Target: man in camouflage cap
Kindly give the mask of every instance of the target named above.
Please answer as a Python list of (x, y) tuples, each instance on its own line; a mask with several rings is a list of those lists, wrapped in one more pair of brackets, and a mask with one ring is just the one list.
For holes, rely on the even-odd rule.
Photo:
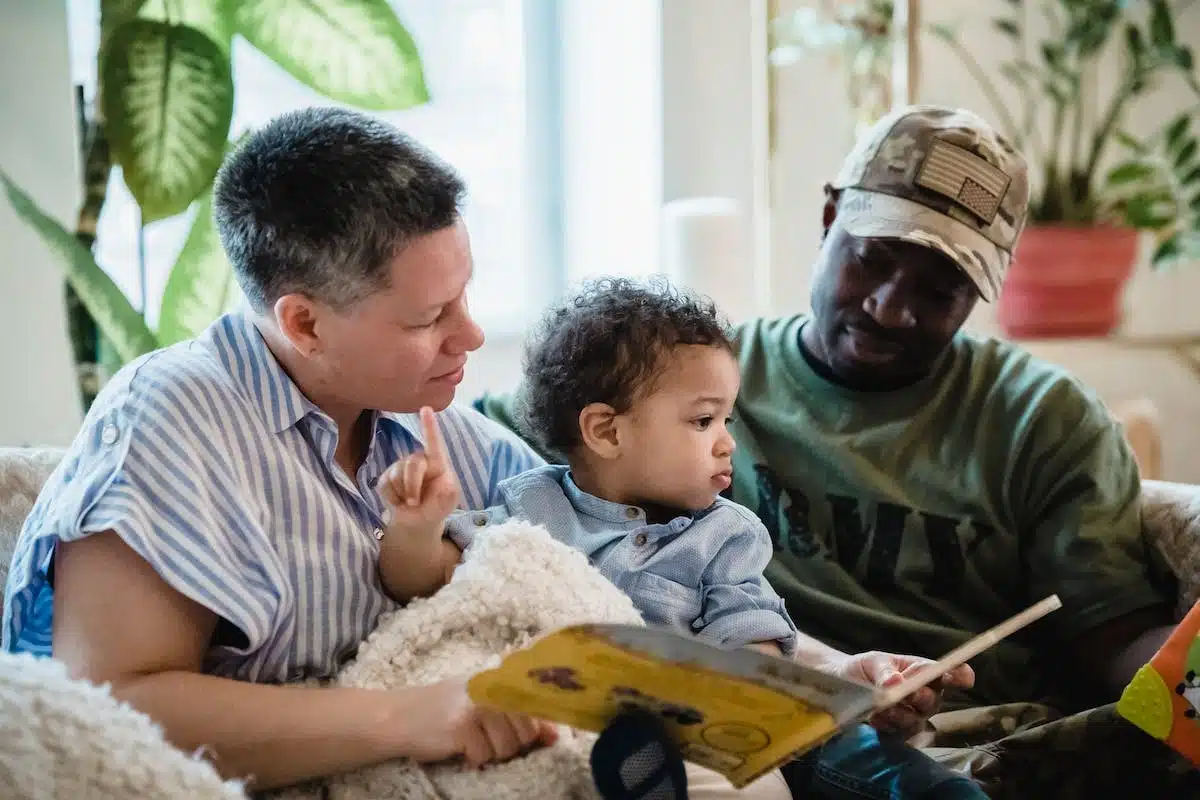
[[(922, 106), (901, 109), (880, 120), (861, 138), (826, 191), (825, 241), (818, 264), (812, 299), (814, 318), (804, 337), (820, 360), (852, 384), (860, 378), (873, 388), (901, 385), (928, 373), (979, 299), (995, 300), (1017, 240), (1025, 224), (1029, 198), (1027, 167), (1022, 155), (974, 113), (957, 109)], [(862, 268), (894, 264), (896, 281), (860, 280)], [(843, 302), (833, 302), (833, 291), (843, 292)], [(853, 298), (844, 293), (856, 288)]]
[[(1173, 585), (1141, 531), (1139, 475), (1131, 449), (1097, 397), (1068, 374), (1006, 342), (976, 338), (960, 330), (979, 299), (995, 300), (1027, 217), (1029, 188), (1026, 160), (984, 120), (969, 111), (935, 106), (902, 107), (878, 122), (855, 146), (827, 191), (809, 314), (749, 321), (736, 332), (743, 381), (732, 430), (737, 441), (732, 498), (756, 511), (776, 541), (776, 554), (767, 574), (802, 630), (847, 653), (878, 650), (938, 657), (980, 631), (1054, 592), (1064, 607), (973, 660), (977, 683), (969, 693), (948, 694), (932, 722), (933, 754), (976, 777), (995, 798), (1089, 798), (1093, 796), (1200, 797), (1200, 772), (1187, 769), (1172, 751), (1116, 716), (1112, 705), (1136, 668), (1151, 656), (1170, 630)], [(509, 420), (505, 397), (478, 403), (492, 417)]]
[(1065, 372), (1005, 342), (976, 338), (960, 330), (978, 301), (996, 299), (1028, 214), (1028, 172), (1025, 158), (984, 120), (967, 110), (913, 105), (890, 113), (861, 138), (826, 191), (823, 239), (814, 274), (810, 314), (747, 323), (737, 333), (744, 380), (737, 410), (734, 499), (754, 508), (777, 540), (777, 553), (768, 575), (802, 629), (849, 653), (872, 649), (937, 656), (1048, 594), (1057, 593), (1065, 606), (1030, 629), (975, 659), (976, 685), (969, 693), (945, 696), (946, 712), (932, 718), (934, 754), (975, 776), (994, 797), (1088, 797), (1103, 789), (1110, 795), (1181, 796), (1200, 789), (1200, 780), (1168, 749), (1115, 716), (1112, 705), (1138, 665), (1148, 659), (1170, 631), (1173, 587), (1142, 535), (1139, 477), (1131, 449), (1097, 397)]

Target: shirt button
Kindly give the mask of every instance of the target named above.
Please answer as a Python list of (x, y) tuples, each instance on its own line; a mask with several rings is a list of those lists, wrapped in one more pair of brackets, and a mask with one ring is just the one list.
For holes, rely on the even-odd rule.
[(482, 527), (487, 525), (488, 521), (488, 515), (483, 513), (474, 515), (473, 520), (474, 525), (478, 527)]
[(384, 536), (384, 531), (380, 528), (374, 528), (373, 535), (377, 541), (381, 541)]
[(118, 428), (114, 424), (110, 423), (104, 426), (101, 433), (101, 441), (104, 445), (108, 446), (113, 444), (117, 441), (119, 434)]
[(640, 533), (635, 536), (634, 541), (637, 546), (641, 546), (645, 545), (648, 539), (647, 535), (644, 533)]
[(638, 508), (634, 507), (627, 507), (625, 512), (628, 519), (635, 519), (639, 516), (640, 512)]

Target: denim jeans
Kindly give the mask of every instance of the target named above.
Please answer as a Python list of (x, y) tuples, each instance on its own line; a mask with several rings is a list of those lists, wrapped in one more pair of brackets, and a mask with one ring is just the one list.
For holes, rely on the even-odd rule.
[(875, 729), (864, 724), (840, 734), (780, 768), (794, 798), (808, 798), (890, 800), (959, 800), (987, 798), (986, 793), (972, 780), (956, 773), (900, 740), (879, 736)]

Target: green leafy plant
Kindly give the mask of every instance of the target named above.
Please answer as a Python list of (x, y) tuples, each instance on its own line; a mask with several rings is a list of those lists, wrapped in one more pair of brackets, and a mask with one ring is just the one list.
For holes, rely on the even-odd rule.
[[(84, 401), (87, 406), (111, 370), (153, 349), (193, 337), (239, 300), (240, 294), (218, 240), (211, 215), (211, 186), (229, 144), (235, 88), (231, 54), (235, 35), (241, 37), (303, 83), (332, 100), (368, 110), (402, 110), (429, 101), (419, 49), (386, 0), (101, 0), (96, 109), (81, 125), (84, 195), (74, 231), (69, 231), (38, 207), (29, 194), (0, 170), (0, 182), (12, 207), (58, 258), (67, 280), (67, 303)], [(139, 209), (143, 226), (195, 209), (192, 225), (164, 288), (158, 323), (154, 330), (93, 257), (96, 229), (112, 171), (117, 165)]]
[[(1033, 223), (1078, 225), (1121, 224), (1152, 233), (1156, 243), (1151, 262), (1156, 266), (1200, 258), (1200, 106), (1184, 110), (1151, 136), (1136, 138), (1121, 127), (1138, 99), (1159, 86), (1164, 76), (1175, 73), (1200, 97), (1193, 50), (1176, 37), (1176, 21), (1196, 0), (1131, 2), (1124, 0), (1004, 0), (1006, 12), (992, 20), (993, 27), (1011, 41), (1015, 53), (1000, 65), (998, 73), (1022, 98), (1019, 114), (1004, 100), (996, 81), (961, 41), (953, 25), (931, 24), (922, 29), (949, 46), (986, 95), (1005, 134), (1031, 159), (1035, 192), (1030, 215)], [(787, 66), (813, 53), (833, 54), (840, 62), (848, 80), (848, 97), (860, 131), (890, 109), (889, 81), (892, 53), (892, 0), (823, 0), (772, 20), (771, 64)], [(1101, 93), (1097, 78), (1099, 63), (1121, 58), (1121, 80), (1113, 90)], [(1033, 41), (1026, 16), (1036, 12), (1045, 20), (1048, 36)], [(1109, 154), (1113, 141), (1122, 147), (1120, 154)], [(1148, 10), (1147, 18), (1141, 21), (1134, 13)]]
[[(931, 25), (927, 30), (950, 47), (984, 91), (1005, 133), (1026, 154), (1035, 170), (1031, 220), (1035, 224), (1092, 225), (1112, 223), (1152, 232), (1156, 243), (1152, 261), (1155, 266), (1200, 257), (1200, 153), (1193, 122), (1197, 120), (1197, 108), (1182, 112), (1152, 136), (1137, 138), (1122, 128), (1134, 104), (1170, 74), (1177, 74), (1200, 97), (1192, 49), (1176, 38), (1176, 19), (1192, 2), (1105, 0), (1042, 0), (1036, 3), (1006, 0), (1007, 11), (993, 20), (993, 26), (1011, 41), (1014, 55), (1000, 64), (999, 73), (1021, 97), (1019, 114), (1003, 100), (995, 82), (949, 25)], [(1097, 79), (1099, 63), (1120, 60), (1119, 80), (1113, 89), (1103, 92)], [(1047, 36), (1033, 37), (1029, 23), (1033, 5), (1044, 19)], [(1106, 167), (1113, 141), (1125, 148), (1115, 165)]]

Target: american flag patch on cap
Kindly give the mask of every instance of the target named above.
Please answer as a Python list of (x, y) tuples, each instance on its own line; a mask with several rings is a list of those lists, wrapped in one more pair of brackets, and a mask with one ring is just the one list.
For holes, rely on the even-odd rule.
[(916, 184), (952, 199), (989, 225), (993, 222), (1011, 179), (1005, 172), (973, 152), (936, 137), (931, 143), (927, 154), (915, 180)]

